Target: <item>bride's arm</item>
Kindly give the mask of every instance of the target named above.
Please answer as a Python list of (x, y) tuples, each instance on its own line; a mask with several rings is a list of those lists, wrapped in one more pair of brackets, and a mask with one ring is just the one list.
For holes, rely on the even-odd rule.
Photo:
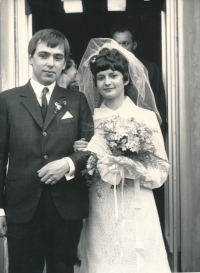
[(142, 182), (142, 186), (146, 187), (151, 189), (160, 187), (166, 180), (168, 175), (169, 169), (169, 164), (164, 145), (163, 137), (161, 132), (160, 127), (157, 121), (156, 114), (155, 116), (154, 112), (150, 112), (150, 115), (148, 115), (148, 119), (150, 122), (150, 128), (155, 131), (152, 136), (152, 141), (155, 148), (155, 158), (153, 155), (153, 160), (152, 164), (147, 167), (147, 171), (145, 175), (146, 179)]

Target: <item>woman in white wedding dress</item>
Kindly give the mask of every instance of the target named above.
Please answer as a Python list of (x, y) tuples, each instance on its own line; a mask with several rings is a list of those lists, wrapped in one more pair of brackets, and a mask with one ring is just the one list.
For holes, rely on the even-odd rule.
[[(85, 93), (92, 110), (94, 109), (95, 137), (88, 146), (89, 151), (91, 146), (95, 149), (96, 141), (96, 137), (101, 134), (101, 129), (97, 128), (99, 124), (112, 116), (117, 116), (125, 118), (133, 117), (138, 122), (144, 124), (153, 131), (152, 141), (155, 147), (155, 155), (163, 160), (160, 166), (146, 168), (144, 174), (144, 167), (137, 169), (137, 177), (125, 176), (125, 182), (123, 187), (121, 183), (116, 188), (110, 184), (114, 184), (115, 175), (118, 171), (114, 165), (111, 169), (110, 173), (111, 181), (105, 182), (101, 179), (96, 180), (90, 185), (89, 192), (90, 200), (89, 217), (85, 220), (78, 249), (78, 256), (81, 262), (80, 264), (75, 266), (75, 273), (166, 273), (171, 272), (168, 263), (167, 256), (163, 240), (157, 211), (152, 191), (152, 188), (160, 187), (166, 181), (169, 166), (159, 125), (160, 117), (156, 107), (154, 98), (148, 80), (146, 70), (142, 64), (129, 52), (124, 49), (111, 39), (93, 39), (90, 42), (82, 60), (79, 71), (82, 75), (83, 82), (80, 90)], [(137, 92), (137, 100), (136, 104), (127, 96), (125, 91), (131, 83), (133, 92)], [(85, 141), (77, 141), (74, 146), (78, 151), (85, 147)], [(104, 100), (100, 108), (95, 108), (99, 100), (98, 93), (100, 93)]]

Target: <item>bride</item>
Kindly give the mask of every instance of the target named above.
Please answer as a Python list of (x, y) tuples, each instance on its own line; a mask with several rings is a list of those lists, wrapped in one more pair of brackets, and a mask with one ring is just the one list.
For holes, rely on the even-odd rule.
[[(159, 125), (161, 119), (157, 110), (145, 67), (139, 61), (134, 55), (124, 49), (111, 39), (100, 38), (91, 40), (81, 62), (79, 70), (82, 76), (81, 91), (85, 93), (91, 108), (94, 112), (95, 135), (86, 149), (92, 152), (93, 158), (97, 158), (96, 165), (89, 187), (90, 204), (89, 211), (89, 217), (85, 220), (78, 249), (78, 256), (81, 263), (74, 268), (75, 273), (164, 273), (171, 272), (168, 263), (167, 256), (163, 240), (157, 211), (153, 195), (152, 189), (161, 186), (167, 178), (169, 166)], [(146, 144), (149, 149), (144, 155), (149, 155), (149, 160), (140, 160), (136, 157), (130, 157), (131, 152), (126, 154), (124, 149), (118, 149), (118, 155), (113, 153), (115, 144), (110, 145), (111, 134), (105, 134), (105, 128), (115, 130), (116, 123), (121, 131), (121, 138), (118, 142), (126, 143), (129, 136), (134, 141), (145, 130), (146, 134), (142, 139), (146, 139)], [(83, 150), (87, 144), (83, 139), (74, 144), (75, 150)], [(126, 94), (136, 91), (136, 105)], [(96, 108), (99, 101), (99, 94), (104, 100), (100, 108)], [(124, 128), (127, 129), (125, 141), (122, 141)]]

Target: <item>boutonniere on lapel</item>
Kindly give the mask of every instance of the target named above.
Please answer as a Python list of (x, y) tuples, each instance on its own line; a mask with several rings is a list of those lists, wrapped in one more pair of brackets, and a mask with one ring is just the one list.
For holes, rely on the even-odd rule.
[(67, 102), (65, 101), (58, 101), (60, 102), (55, 102), (55, 106), (54, 111), (55, 114), (62, 109), (62, 106), (67, 104)]

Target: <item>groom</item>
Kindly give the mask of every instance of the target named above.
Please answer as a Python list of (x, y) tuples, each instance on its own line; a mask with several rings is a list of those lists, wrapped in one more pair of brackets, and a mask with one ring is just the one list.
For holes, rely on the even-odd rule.
[(69, 45), (67, 39), (59, 32), (50, 28), (36, 32), (29, 43), (29, 63), (32, 67), (33, 71), (32, 77), (26, 85), (0, 93), (0, 236), (7, 236), (8, 242), (9, 266), (9, 273), (43, 273), (45, 259), (48, 273), (60, 273), (73, 272), (73, 266), (76, 260), (76, 252), (82, 226), (82, 219), (88, 217), (88, 194), (84, 179), (81, 175), (81, 170), (85, 168), (87, 158), (80, 152), (73, 153), (74, 141), (84, 137), (88, 142), (93, 134), (93, 126), (92, 117), (85, 97), (81, 92), (67, 90), (58, 86), (55, 82), (64, 68), (69, 54)]

